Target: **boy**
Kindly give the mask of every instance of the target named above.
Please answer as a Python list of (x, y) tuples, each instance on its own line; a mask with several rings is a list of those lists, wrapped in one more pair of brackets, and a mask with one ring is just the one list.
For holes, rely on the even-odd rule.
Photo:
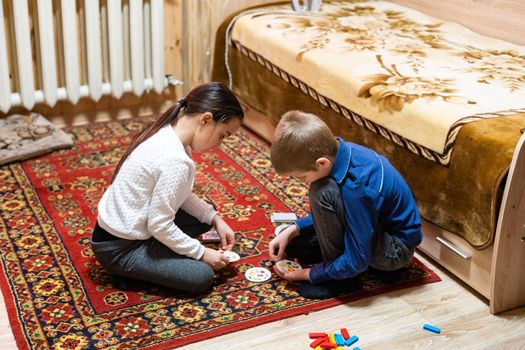
[(270, 258), (281, 261), (285, 256), (316, 264), (298, 271), (284, 273), (280, 276), (291, 281), (308, 281), (298, 290), (301, 295), (308, 298), (328, 298), (350, 290), (356, 287), (356, 276), (370, 267), (383, 271), (395, 271), (408, 265), (414, 253), (414, 248), (422, 241), (421, 221), (412, 193), (402, 177), (386, 158), (367, 148), (334, 137), (327, 125), (315, 115), (299, 111), (290, 111), (283, 116), (276, 129), (271, 151), (271, 163), (278, 173), (292, 176), (310, 184), (309, 196), (311, 215), (300, 219), (284, 230), (269, 243)]

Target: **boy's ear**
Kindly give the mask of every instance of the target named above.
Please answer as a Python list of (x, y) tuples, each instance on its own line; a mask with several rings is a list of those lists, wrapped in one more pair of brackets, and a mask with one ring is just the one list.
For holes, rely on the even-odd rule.
[(321, 167), (327, 169), (325, 168), (329, 168), (332, 164), (332, 162), (329, 158), (325, 157), (321, 157), (316, 160), (316, 164)]
[(206, 112), (202, 114), (201, 115), (199, 118), (199, 123), (200, 125), (204, 125), (213, 120), (213, 116), (210, 112)]

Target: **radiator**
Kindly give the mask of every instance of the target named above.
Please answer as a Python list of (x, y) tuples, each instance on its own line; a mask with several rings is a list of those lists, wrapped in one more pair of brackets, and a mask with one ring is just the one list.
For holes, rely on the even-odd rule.
[(59, 100), (68, 100), (75, 105), (80, 98), (87, 97), (97, 101), (104, 95), (110, 95), (118, 99), (127, 91), (139, 96), (153, 89), (159, 94), (170, 84), (179, 84), (178, 80), (164, 74), (164, 41), (163, 0), (41, 0), (0, 0), (0, 111), (7, 113), (12, 106), (23, 106), (30, 111), (39, 102), (53, 107)]

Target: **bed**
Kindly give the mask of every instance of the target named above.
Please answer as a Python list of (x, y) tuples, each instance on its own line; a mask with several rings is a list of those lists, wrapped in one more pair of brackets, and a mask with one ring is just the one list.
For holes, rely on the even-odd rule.
[(525, 304), (525, 275), (520, 270), (525, 261), (525, 147), (525, 48), (511, 43), (482, 36), (454, 23), (439, 20), (407, 7), (388, 2), (354, 0), (345, 2), (324, 2), (320, 12), (292, 12), (289, 3), (261, 6), (236, 13), (225, 20), (217, 32), (212, 78), (229, 84), (245, 105), (246, 111), (259, 111), (265, 116), (264, 124), (275, 125), (283, 113), (294, 108), (320, 115), (337, 135), (372, 148), (388, 157), (409, 183), (424, 219), (424, 241), (419, 248), (489, 300), (491, 313), (496, 313)]

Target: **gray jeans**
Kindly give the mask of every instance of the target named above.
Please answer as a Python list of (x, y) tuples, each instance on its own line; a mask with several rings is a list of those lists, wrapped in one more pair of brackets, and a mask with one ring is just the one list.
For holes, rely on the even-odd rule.
[[(309, 192), (310, 204), (314, 225), (314, 232), (308, 232), (304, 233), (292, 240), (291, 244), (295, 244), (304, 241), (312, 242), (311, 238), (312, 234), (316, 235), (323, 261), (330, 261), (336, 258), (342, 254), (344, 250), (344, 240), (345, 228), (344, 207), (339, 187), (335, 180), (329, 177), (326, 177), (311, 184)], [(407, 266), (411, 259), (414, 253), (414, 249), (409, 248), (395, 236), (392, 235), (378, 227), (375, 234), (373, 245), (372, 257), (370, 266), (378, 270), (389, 271), (393, 271)]]
[[(97, 242), (92, 239), (91, 244), (94, 254), (98, 260), (109, 272), (119, 276), (148, 282), (191, 293), (199, 293), (207, 291), (211, 287), (214, 277), (213, 269), (206, 263), (176, 253), (154, 238), (146, 240), (133, 240), (119, 239)], [(179, 209), (174, 222), (188, 235), (195, 237), (209, 230), (211, 226), (201, 223), (195, 218)], [(97, 225), (95, 230), (102, 230), (103, 234), (108, 233)]]

